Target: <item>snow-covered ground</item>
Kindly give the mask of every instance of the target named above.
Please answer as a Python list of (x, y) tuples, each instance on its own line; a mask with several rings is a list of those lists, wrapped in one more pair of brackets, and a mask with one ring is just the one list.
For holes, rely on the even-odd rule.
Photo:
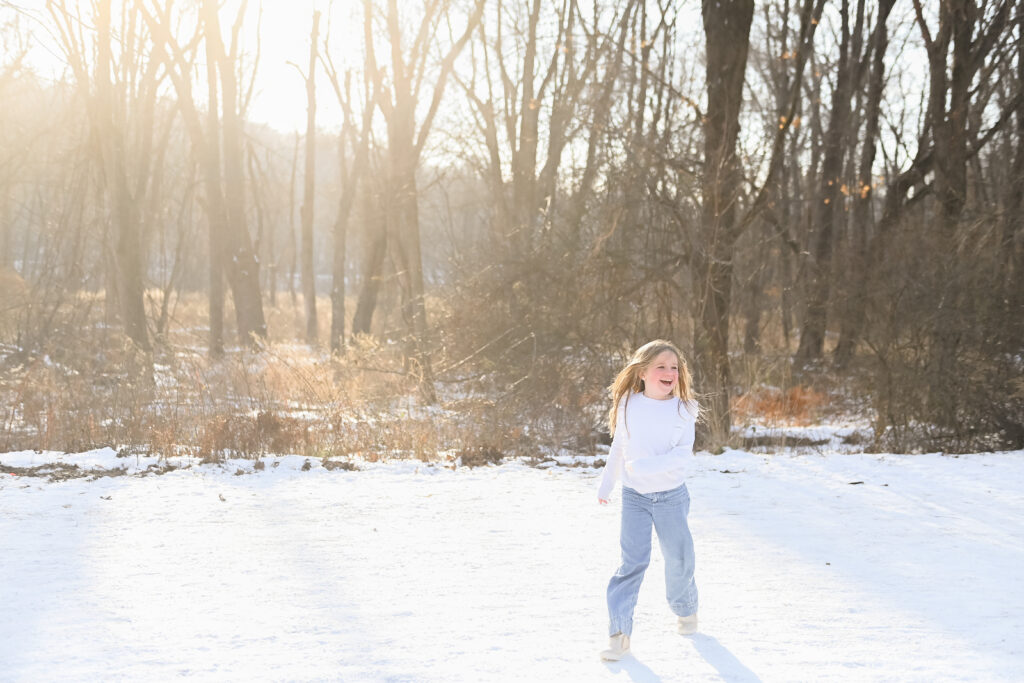
[[(264, 471), (235, 477), (253, 463), (193, 466), (157, 476), (140, 476), (152, 460), (119, 459), (109, 450), (75, 456), (23, 453), (0, 456), (0, 681), (165, 680), (180, 676), (209, 680), (480, 681), (590, 681), (1021, 680), (1024, 663), (1024, 452), (962, 456), (830, 454), (700, 454), (693, 461), (691, 523), (696, 543), (701, 633), (679, 637), (663, 597), (664, 579), (657, 549), (639, 600), (631, 657), (615, 665), (598, 661), (606, 640), (605, 585), (617, 562), (618, 495), (607, 508), (595, 503), (596, 470), (588, 468), (531, 468), (517, 463), (466, 470), (404, 462), (363, 465), (363, 471), (327, 470), (296, 457), (267, 458)], [(11, 470), (59, 460), (100, 468), (130, 464), (128, 476), (60, 480), (10, 475)]]

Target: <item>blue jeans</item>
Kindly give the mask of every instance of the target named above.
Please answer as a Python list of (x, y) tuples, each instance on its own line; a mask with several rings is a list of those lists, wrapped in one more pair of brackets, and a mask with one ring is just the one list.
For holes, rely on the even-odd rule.
[(622, 513), (620, 539), (622, 555), (622, 564), (610, 580), (607, 591), (607, 598), (610, 620), (610, 636), (621, 632), (631, 636), (633, 624), (633, 614), (644, 574), (649, 564), (651, 550), (652, 524), (657, 534), (665, 563), (666, 596), (671, 609), (677, 616), (688, 616), (697, 612), (698, 596), (694, 578), (694, 550), (692, 537), (687, 522), (690, 500), (687, 488), (684, 484), (676, 488), (666, 491), (642, 494), (628, 487), (622, 486)]

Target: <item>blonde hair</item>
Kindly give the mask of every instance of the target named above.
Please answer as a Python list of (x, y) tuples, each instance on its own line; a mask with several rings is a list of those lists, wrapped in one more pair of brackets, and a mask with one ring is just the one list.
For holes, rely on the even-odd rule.
[(648, 342), (635, 351), (627, 364), (618, 374), (609, 389), (613, 403), (608, 416), (610, 433), (614, 436), (620, 400), (625, 396), (627, 405), (630, 394), (643, 391), (644, 383), (641, 376), (661, 353), (671, 351), (678, 359), (678, 381), (673, 389), (673, 395), (688, 404), (688, 409), (694, 412), (690, 407), (695, 398), (692, 386), (692, 378), (686, 362), (678, 348), (670, 341), (658, 339)]

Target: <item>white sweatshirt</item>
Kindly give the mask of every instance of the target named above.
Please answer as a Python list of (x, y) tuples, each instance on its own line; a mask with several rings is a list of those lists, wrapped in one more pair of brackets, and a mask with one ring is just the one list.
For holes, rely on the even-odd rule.
[(665, 400), (652, 399), (639, 392), (626, 395), (620, 400), (614, 436), (599, 487), (598, 498), (607, 500), (617, 480), (640, 493), (649, 493), (673, 489), (684, 483), (693, 447), (698, 406), (696, 401), (685, 402), (673, 396)]

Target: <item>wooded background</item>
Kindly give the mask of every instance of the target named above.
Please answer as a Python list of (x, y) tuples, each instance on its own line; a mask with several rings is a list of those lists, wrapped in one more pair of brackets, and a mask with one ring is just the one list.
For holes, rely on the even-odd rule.
[[(673, 338), (687, 354), (706, 413), (704, 443), (726, 445), (746, 401), (769, 391), (819, 390), (820, 401), (872, 421), (875, 448), (962, 450), (1024, 446), (1024, 5), (1014, 0), (706, 0), (701, 4), (663, 0), (361, 0), (308, 16), (307, 57), (294, 71), (306, 86), (308, 121), (303, 135), (280, 132), (247, 116), (261, 68), (260, 43), (283, 39), (263, 24), (254, 43), (242, 28), (260, 20), (259, 5), (208, 0), (51, 0), (44, 4), (0, 3), (0, 297), (6, 446), (35, 447), (57, 419), (53, 393), (78, 391), (106, 406), (95, 415), (81, 404), (65, 419), (97, 422), (86, 441), (112, 437), (102, 425), (150, 415), (138, 425), (160, 425), (160, 368), (175, 367), (176, 381), (211, 382), (208, 370), (227, 355), (265, 364), (288, 363), (273, 345), (299, 341), (337, 373), (369, 367), (420, 407), (487, 395), (490, 407), (553, 448), (580, 446), (564, 435), (597, 424), (613, 374), (631, 349), (652, 338)], [(66, 66), (58, 79), (41, 76), (29, 56), (43, 37)], [(100, 400), (124, 382), (151, 387), (130, 401)], [(339, 126), (318, 127), (317, 106), (329, 101), (343, 112)], [(181, 367), (183, 348), (201, 348), (207, 365)], [(51, 448), (84, 444), (53, 437)]]

